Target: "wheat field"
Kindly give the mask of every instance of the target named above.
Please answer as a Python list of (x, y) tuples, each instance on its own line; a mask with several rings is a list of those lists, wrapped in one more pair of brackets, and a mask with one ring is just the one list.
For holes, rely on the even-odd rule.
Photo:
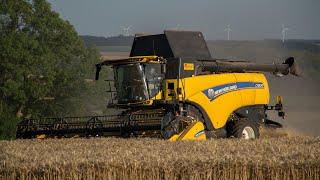
[(164, 140), (139, 138), (135, 139), (103, 138), (82, 139), (78, 138), (68, 139), (24, 140), (0, 141), (0, 179), (209, 179), (298, 179), (320, 179), (320, 137), (292, 136), (275, 137), (269, 136), (258, 140), (220, 139), (215, 139), (203, 141), (191, 141), (169, 142)]

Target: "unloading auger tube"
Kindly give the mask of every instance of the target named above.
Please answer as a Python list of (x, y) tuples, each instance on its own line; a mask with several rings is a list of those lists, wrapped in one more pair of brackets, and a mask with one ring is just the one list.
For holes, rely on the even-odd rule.
[(275, 64), (259, 64), (251, 62), (247, 62), (235, 61), (236, 62), (228, 61), (224, 61), (218, 60), (214, 61), (210, 60), (202, 60), (202, 65), (198, 66), (198, 68), (202, 68), (202, 71), (208, 71), (217, 73), (226, 72), (270, 72), (276, 75), (287, 75), (290, 73), (296, 76), (302, 76), (302, 72), (300, 68), (295, 62), (294, 58), (293, 57), (289, 57), (281, 64), (273, 63)]

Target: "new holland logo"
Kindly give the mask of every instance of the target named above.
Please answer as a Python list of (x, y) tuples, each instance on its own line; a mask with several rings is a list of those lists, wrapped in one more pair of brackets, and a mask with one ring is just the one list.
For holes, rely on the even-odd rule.
[(229, 92), (230, 92), (242, 89), (251, 89), (249, 88), (258, 89), (262, 89), (264, 88), (264, 84), (260, 82), (239, 82), (235, 83), (232, 83), (218, 86), (207, 89), (202, 92), (212, 101), (220, 96)]
[(215, 93), (214, 89), (208, 89), (208, 96), (210, 99), (214, 98), (214, 93)]

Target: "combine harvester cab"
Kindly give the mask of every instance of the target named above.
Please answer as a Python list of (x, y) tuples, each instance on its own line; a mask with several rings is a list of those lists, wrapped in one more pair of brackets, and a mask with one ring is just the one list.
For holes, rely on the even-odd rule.
[(247, 61), (240, 61), (212, 58), (201, 32), (181, 31), (165, 31), (164, 34), (150, 35), (140, 35), (135, 37), (129, 58), (114, 60), (108, 60), (96, 65), (96, 80), (99, 80), (99, 73), (104, 66), (112, 66), (114, 73), (114, 81), (117, 97), (108, 107), (126, 109), (122, 114), (111, 116), (101, 116), (79, 117), (32, 119), (24, 120), (18, 125), (17, 138), (52, 137), (93, 136), (147, 137), (155, 137), (167, 139), (171, 141), (231, 137), (250, 139), (258, 138), (260, 127), (279, 128), (283, 126), (267, 117), (267, 110), (277, 110), (279, 116), (284, 117), (282, 97), (277, 97), (277, 104), (269, 107), (269, 92), (268, 83), (265, 77), (261, 72), (270, 72), (277, 76), (292, 74), (297, 76), (301, 76), (301, 71), (292, 56), (280, 64), (259, 64)]

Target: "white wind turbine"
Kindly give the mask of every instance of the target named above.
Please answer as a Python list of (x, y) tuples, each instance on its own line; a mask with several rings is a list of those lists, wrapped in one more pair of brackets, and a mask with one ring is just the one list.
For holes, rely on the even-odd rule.
[(170, 24), (166, 24), (164, 28), (164, 29), (173, 30), (178, 30), (180, 28), (180, 24), (177, 24), (177, 26), (173, 28), (167, 28), (171, 25)]
[(230, 27), (230, 24), (228, 24), (228, 27), (223, 31), (227, 31), (227, 39), (229, 42), (230, 38), (230, 32), (232, 31)]
[(285, 40), (285, 35), (286, 31), (290, 30), (283, 25), (285, 24), (282, 24), (282, 40), (283, 44)]
[(131, 27), (131, 26), (130, 24), (127, 28), (125, 27), (121, 28), (124, 30), (125, 34), (125, 36), (129, 36), (129, 31)]
[(180, 26), (180, 24), (176, 24), (178, 25), (174, 28), (173, 27), (174, 30), (178, 30)]

